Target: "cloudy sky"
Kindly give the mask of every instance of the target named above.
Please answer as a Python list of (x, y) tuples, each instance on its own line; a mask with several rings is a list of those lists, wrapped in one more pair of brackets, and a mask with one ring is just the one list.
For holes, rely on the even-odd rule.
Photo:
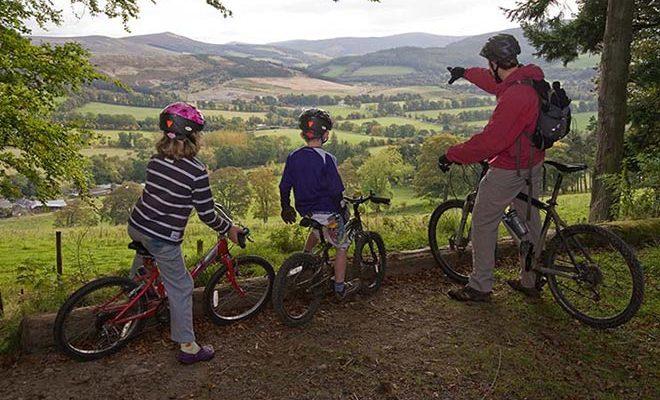
[[(499, 7), (511, 7), (516, 0), (383, 0), (379, 3), (372, 3), (365, 0), (341, 0), (337, 3), (330, 0), (224, 0), (225, 5), (234, 12), (235, 16), (225, 19), (214, 9), (207, 5), (205, 0), (157, 0), (155, 5), (148, 0), (139, 0), (141, 11), (140, 18), (129, 23), (130, 33), (125, 32), (120, 21), (98, 16), (93, 17), (85, 13), (82, 7), (71, 4), (71, 0), (54, 0), (55, 4), (63, 10), (65, 21), (61, 26), (50, 26), (43, 30), (33, 25), (33, 34), (59, 36), (101, 35), (117, 37), (168, 31), (198, 40), (214, 43), (224, 43), (232, 41), (259, 43), (293, 39), (317, 39), (347, 36), (381, 36), (409, 32), (424, 32), (447, 35), (469, 35), (489, 32), (517, 26), (505, 18)], [(567, 13), (575, 9), (575, 0), (566, 0)]]

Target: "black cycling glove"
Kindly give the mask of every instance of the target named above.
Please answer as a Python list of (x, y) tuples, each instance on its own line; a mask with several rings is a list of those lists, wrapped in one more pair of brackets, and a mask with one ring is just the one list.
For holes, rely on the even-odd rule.
[(290, 206), (287, 206), (282, 208), (281, 215), (282, 220), (287, 224), (291, 224), (295, 222), (297, 217), (297, 214), (294, 208)]
[(450, 72), (451, 76), (450, 81), (449, 79), (448, 84), (452, 84), (457, 80), (464, 77), (465, 69), (466, 68), (460, 67), (447, 67), (447, 70)]
[(446, 172), (450, 169), (450, 165), (454, 163), (448, 159), (446, 155), (447, 154), (443, 154), (439, 157), (438, 162), (438, 168), (444, 172)]

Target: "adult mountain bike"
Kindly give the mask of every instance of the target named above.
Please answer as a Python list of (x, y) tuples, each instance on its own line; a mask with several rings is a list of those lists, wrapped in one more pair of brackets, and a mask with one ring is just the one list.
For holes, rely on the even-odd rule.
[[(297, 252), (287, 258), (276, 275), (273, 292), (273, 306), (280, 320), (286, 325), (294, 327), (303, 325), (310, 321), (318, 309), (324, 295), (331, 294), (334, 289), (334, 268), (330, 258), (329, 251), (333, 246), (325, 240), (322, 225), (313, 219), (306, 217), (300, 221), (300, 225), (316, 230), (320, 238), (320, 242), (313, 253)], [(347, 266), (346, 279), (359, 286), (359, 293), (369, 295), (378, 291), (385, 275), (386, 265), (386, 252), (384, 243), (378, 232), (364, 231), (359, 206), (370, 201), (376, 204), (389, 204), (390, 200), (371, 195), (354, 198), (343, 198), (353, 206), (353, 216), (347, 223), (345, 227), (348, 238), (355, 243), (353, 259)]]
[[(148, 318), (157, 317), (164, 322), (169, 320), (166, 291), (159, 277), (159, 271), (155, 259), (141, 243), (133, 241), (127, 246), (143, 258), (144, 264), (133, 279), (118, 276), (99, 278), (87, 284), (72, 294), (59, 310), (54, 326), (55, 343), (62, 352), (73, 358), (83, 361), (96, 359), (115, 353), (123, 347), (143, 329)], [(229, 242), (225, 235), (219, 235), (216, 243), (190, 271), (193, 280), (210, 267), (217, 268), (206, 285), (203, 297), (205, 312), (212, 321), (219, 325), (226, 325), (249, 318), (260, 311), (271, 296), (274, 271), (270, 263), (263, 258), (251, 255), (234, 257), (230, 254)], [(245, 228), (238, 234), (238, 245), (244, 249), (249, 236), (249, 229)], [(220, 206), (216, 205), (216, 211), (225, 212)]]
[[(583, 164), (572, 165), (553, 161), (545, 161), (544, 165), (555, 168), (558, 172), (550, 198), (545, 202), (535, 198), (529, 199), (525, 193), (518, 193), (517, 198), (544, 212), (545, 216), (541, 232), (540, 248), (546, 250), (536, 252), (537, 257), (530, 257), (524, 267), (537, 273), (537, 290), (547, 284), (555, 300), (570, 315), (583, 323), (596, 328), (611, 328), (624, 324), (634, 316), (642, 304), (644, 289), (643, 270), (632, 248), (614, 233), (600, 226), (585, 224), (567, 226), (556, 210), (558, 196), (564, 174), (580, 172), (588, 167)], [(428, 230), (429, 244), (435, 259), (447, 276), (457, 283), (466, 284), (472, 267), (471, 218), (479, 184), (463, 199), (453, 199), (440, 204), (434, 211), (430, 219)], [(486, 175), (489, 165), (482, 161), (480, 180)], [(554, 226), (554, 236), (545, 244), (550, 227)], [(451, 257), (442, 251), (446, 249), (452, 250)]]

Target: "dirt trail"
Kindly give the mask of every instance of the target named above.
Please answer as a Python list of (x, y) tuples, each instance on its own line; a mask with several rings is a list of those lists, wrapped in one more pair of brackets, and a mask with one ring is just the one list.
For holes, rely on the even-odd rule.
[(628, 328), (611, 332), (598, 332), (578, 325), (561, 312), (548, 293), (541, 302), (529, 303), (500, 286), (492, 304), (466, 305), (452, 302), (444, 295), (450, 285), (435, 272), (427, 271), (414, 276), (403, 276), (388, 280), (380, 293), (370, 298), (359, 298), (348, 304), (324, 303), (315, 320), (303, 329), (291, 329), (280, 325), (270, 310), (247, 322), (222, 329), (202, 320), (196, 326), (200, 342), (213, 344), (218, 351), (214, 361), (186, 367), (174, 361), (174, 347), (167, 339), (167, 330), (155, 326), (119, 354), (96, 362), (78, 363), (57, 354), (27, 356), (1, 369), (0, 399), (9, 399), (398, 399), (545, 399), (660, 398), (658, 349), (643, 329)]

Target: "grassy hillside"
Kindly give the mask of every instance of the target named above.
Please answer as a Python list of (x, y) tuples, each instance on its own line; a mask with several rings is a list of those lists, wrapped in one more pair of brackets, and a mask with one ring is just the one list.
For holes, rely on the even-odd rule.
[(367, 67), (362, 67), (352, 72), (352, 76), (363, 76), (386, 75), (403, 75), (416, 72), (413, 68), (404, 66), (371, 66)]
[[(405, 45), (357, 55), (338, 57), (326, 62), (310, 66), (307, 71), (316, 76), (325, 76), (344, 82), (356, 82), (379, 83), (398, 86), (411, 85), (446, 84), (446, 65), (463, 65), (467, 66), (484, 65), (484, 61), (478, 54), (485, 41), (495, 33), (491, 32), (454, 41), (443, 47), (433, 47), (423, 48), (415, 44)], [(552, 79), (564, 80), (571, 79), (578, 75), (587, 80), (595, 74), (592, 68), (597, 60), (593, 57), (584, 56), (566, 68), (558, 62), (549, 63), (533, 55), (536, 51), (523, 35), (522, 29), (516, 28), (504, 31), (515, 36), (521, 44), (522, 52), (520, 59), (523, 64), (533, 63), (541, 66)]]

